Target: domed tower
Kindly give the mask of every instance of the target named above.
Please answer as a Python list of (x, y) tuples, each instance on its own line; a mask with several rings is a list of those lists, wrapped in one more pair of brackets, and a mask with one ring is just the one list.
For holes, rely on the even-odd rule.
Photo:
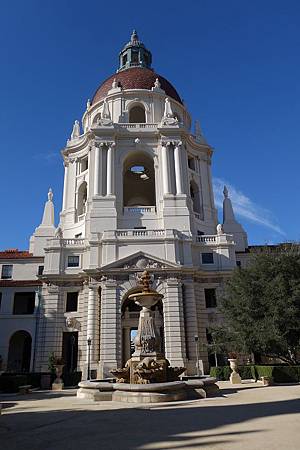
[(175, 229), (188, 235), (197, 234), (214, 234), (217, 223), (217, 219), (212, 190), (210, 168), (212, 149), (199, 134), (197, 137), (190, 133), (191, 118), (178, 93), (171, 83), (151, 68), (152, 56), (134, 30), (130, 40), (119, 54), (119, 69), (98, 87), (82, 118), (82, 132), (78, 122), (75, 123), (71, 137), (63, 153), (66, 169), (64, 188), (64, 199), (61, 217), (61, 227), (65, 238), (84, 237), (90, 239), (94, 234), (125, 229)]
[[(81, 123), (76, 121), (66, 146), (62, 151), (65, 167), (63, 202), (59, 225), (53, 238), (48, 240), (45, 255), (43, 298), (47, 317), (56, 317), (55, 321), (48, 321), (39, 333), (40, 348), (37, 353), (43, 369), (47, 367), (46, 349), (52, 349), (69, 361), (68, 350), (75, 341), (78, 348), (72, 350), (72, 367), (79, 367), (87, 377), (91, 369), (101, 378), (110, 375), (110, 369), (121, 367), (130, 357), (132, 332), (138, 327), (136, 305), (130, 302), (130, 295), (139, 289), (138, 273), (146, 269), (150, 272), (154, 288), (163, 295), (163, 299), (156, 312), (156, 325), (160, 331), (163, 352), (173, 366), (186, 366), (189, 373), (195, 373), (197, 352), (195, 345), (195, 336), (205, 344), (208, 319), (205, 303), (207, 293), (212, 301), (220, 279), (235, 266), (234, 242), (231, 235), (225, 233), (220, 224), (216, 233), (217, 215), (214, 203), (211, 176), (211, 164), (212, 150), (205, 140), (198, 124), (195, 129), (195, 134), (191, 133), (191, 118), (176, 89), (152, 68), (152, 55), (134, 32), (120, 53), (118, 71), (101, 83), (88, 104)], [(207, 366), (207, 353), (203, 344), (200, 348), (200, 357)], [(92, 347), (86, 347), (87, 337)]]

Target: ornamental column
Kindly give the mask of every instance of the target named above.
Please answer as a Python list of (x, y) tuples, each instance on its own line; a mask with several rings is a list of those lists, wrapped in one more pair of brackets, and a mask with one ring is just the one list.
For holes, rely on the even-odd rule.
[[(99, 357), (98, 353), (99, 345), (99, 317), (98, 296), (98, 292), (99, 286), (93, 282), (88, 285), (89, 290), (88, 297), (87, 325), (87, 339), (90, 338), (91, 340), (91, 349), (90, 353), (91, 361), (91, 368), (96, 369)], [(88, 365), (88, 346), (87, 344), (86, 355), (86, 362)]]
[(100, 341), (100, 350), (99, 373), (100, 378), (111, 377), (110, 370), (118, 367), (121, 359), (121, 338), (120, 315), (120, 295), (118, 286), (116, 280), (112, 279), (103, 280), (101, 292), (101, 306)]
[(176, 194), (183, 194), (182, 175), (181, 154), (182, 143), (182, 141), (175, 142), (174, 154), (175, 172), (176, 190)]
[(163, 187), (163, 193), (166, 194), (170, 194), (170, 170), (168, 162), (168, 155), (169, 147), (170, 143), (164, 142), (162, 142), (162, 146), (161, 150), (162, 154), (162, 167)]
[(164, 308), (164, 323), (165, 345), (165, 349), (166, 357), (170, 362), (172, 366), (185, 366), (186, 360), (185, 331), (184, 317), (182, 301), (182, 283), (176, 278), (170, 278), (165, 281), (165, 292), (163, 308)]
[(115, 142), (110, 142), (112, 143), (108, 143), (107, 156), (107, 196), (113, 195), (114, 193), (114, 152)]
[(67, 201), (68, 183), (68, 171), (69, 163), (66, 161), (64, 161), (64, 183), (63, 196), (63, 200), (62, 211), (64, 211), (67, 207)]
[(94, 195), (96, 196), (100, 194), (99, 180), (100, 166), (100, 149), (98, 145), (96, 145), (94, 146), (95, 150), (95, 163), (94, 182)]

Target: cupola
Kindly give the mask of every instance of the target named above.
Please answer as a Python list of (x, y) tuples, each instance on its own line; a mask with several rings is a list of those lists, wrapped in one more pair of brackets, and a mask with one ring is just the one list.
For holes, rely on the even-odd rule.
[(122, 50), (119, 55), (119, 60), (120, 62), (118, 72), (132, 67), (138, 67), (151, 68), (152, 59), (152, 55), (150, 51), (146, 49), (143, 43), (139, 39), (136, 31), (134, 30), (132, 33), (130, 41), (126, 44)]

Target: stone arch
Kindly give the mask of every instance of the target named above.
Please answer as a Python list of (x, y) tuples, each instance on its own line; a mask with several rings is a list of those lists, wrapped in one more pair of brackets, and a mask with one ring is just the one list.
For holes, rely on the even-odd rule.
[(29, 372), (30, 370), (31, 353), (32, 347), (32, 338), (29, 332), (23, 330), (19, 330), (12, 334), (9, 342), (9, 346), (7, 364), (7, 370), (15, 372)]
[(155, 206), (156, 204), (155, 175), (154, 160), (147, 152), (137, 151), (127, 155), (123, 163), (123, 203), (124, 207)]
[(193, 211), (196, 213), (201, 214), (201, 202), (200, 191), (199, 187), (195, 181), (193, 179), (190, 183), (190, 194), (193, 206)]
[(85, 213), (86, 212), (87, 196), (87, 182), (85, 181), (83, 181), (80, 185), (77, 192), (77, 215), (79, 216)]

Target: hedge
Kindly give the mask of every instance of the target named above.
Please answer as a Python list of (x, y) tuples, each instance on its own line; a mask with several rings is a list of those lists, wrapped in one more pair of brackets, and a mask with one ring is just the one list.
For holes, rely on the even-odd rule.
[[(264, 376), (265, 377), (272, 377), (275, 383), (287, 383), (300, 382), (300, 366), (266, 365), (249, 365), (245, 366), (239, 366), (238, 371), (242, 379), (253, 379), (257, 380)], [(217, 367), (211, 367), (210, 372), (210, 376), (214, 377), (221, 381), (226, 381), (229, 379), (231, 371), (229, 366), (221, 366)]]
[[(3, 373), (0, 377), (0, 391), (7, 393), (13, 393), (18, 392), (19, 386), (26, 385), (30, 385), (35, 388), (36, 387), (40, 387), (42, 373), (24, 373), (20, 374), (16, 373)], [(63, 374), (62, 378), (64, 382), (65, 387), (77, 386), (81, 380), (82, 376), (82, 372), (75, 372)], [(55, 375), (51, 373), (51, 383), (55, 380)]]

